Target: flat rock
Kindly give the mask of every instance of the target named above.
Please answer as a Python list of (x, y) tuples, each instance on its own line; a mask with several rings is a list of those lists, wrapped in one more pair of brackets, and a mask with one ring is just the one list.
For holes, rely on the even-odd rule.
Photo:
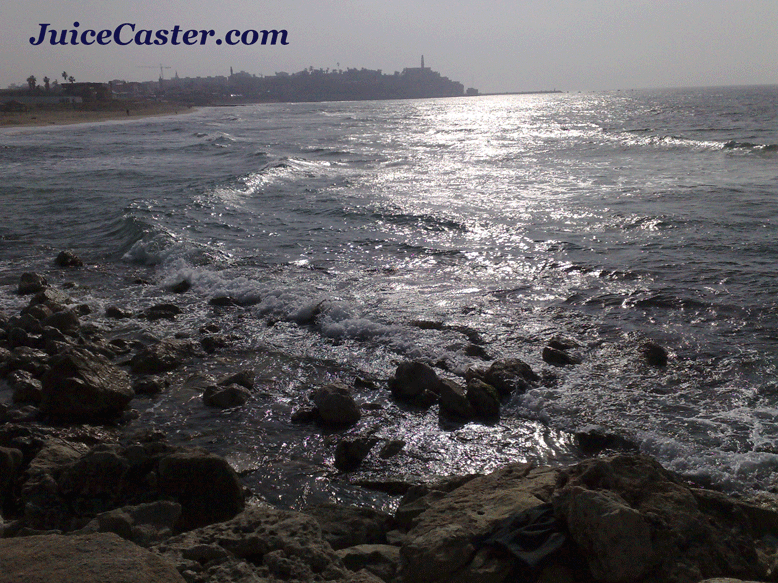
[(67, 536), (53, 535), (0, 539), (0, 583), (158, 583), (186, 583), (170, 562), (112, 533), (100, 533), (80, 536)]

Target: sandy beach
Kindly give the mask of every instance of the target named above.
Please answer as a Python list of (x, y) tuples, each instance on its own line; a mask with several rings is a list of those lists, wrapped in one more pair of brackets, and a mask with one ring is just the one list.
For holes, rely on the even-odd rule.
[(95, 108), (62, 106), (52, 107), (31, 107), (27, 112), (0, 112), (0, 127), (63, 125), (145, 117), (164, 115), (187, 113), (194, 111), (192, 107), (187, 105), (171, 103), (114, 103), (109, 107)]

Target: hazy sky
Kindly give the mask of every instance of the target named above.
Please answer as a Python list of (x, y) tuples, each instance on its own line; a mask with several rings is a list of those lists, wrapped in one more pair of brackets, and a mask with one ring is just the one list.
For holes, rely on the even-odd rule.
[[(230, 69), (265, 75), (280, 71), (294, 72), (306, 68), (371, 68), (391, 72), (417, 66), (423, 53), (426, 65), (448, 77), (487, 92), (551, 89), (575, 90), (778, 83), (778, 0), (494, 0), (490, 1), (386, 0), (158, 0), (154, 2), (134, 0), (3, 0), (0, 9), (0, 87), (24, 82), (28, 76), (59, 78), (63, 69), (80, 81), (157, 80), (160, 63), (169, 67), (164, 76), (228, 75)], [(72, 46), (30, 45), (29, 38), (38, 34), (42, 22), (58, 29), (72, 29), (74, 20), (80, 23), (79, 31), (113, 29), (125, 22), (136, 24), (136, 29), (213, 29), (216, 34), (205, 46)], [(217, 46), (214, 41), (233, 29), (287, 29), (289, 46)]]

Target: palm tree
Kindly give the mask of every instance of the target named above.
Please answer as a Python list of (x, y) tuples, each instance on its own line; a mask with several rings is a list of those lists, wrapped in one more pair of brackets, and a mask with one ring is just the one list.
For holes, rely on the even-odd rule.
[(63, 80), (67, 82), (68, 80), (68, 76), (67, 72), (63, 71), (62, 74)]
[(26, 80), (29, 86), (30, 91), (34, 91), (36, 86), (37, 81), (34, 75), (29, 76)]
[(72, 75), (68, 77), (68, 81), (72, 84), (73, 82), (74, 84), (76, 80)]
[(43, 81), (44, 81), (45, 91), (48, 92), (49, 92), (50, 88), (50, 79), (48, 76), (44, 76)]

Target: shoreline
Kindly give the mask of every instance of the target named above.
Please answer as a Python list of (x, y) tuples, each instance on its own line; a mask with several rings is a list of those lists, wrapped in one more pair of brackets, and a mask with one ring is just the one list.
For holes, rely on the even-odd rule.
[(194, 107), (182, 104), (166, 103), (127, 103), (126, 107), (105, 109), (41, 108), (35, 108), (25, 112), (0, 112), (0, 128), (36, 127), (55, 126), (111, 121), (140, 119), (152, 117), (190, 113), (198, 110)]

